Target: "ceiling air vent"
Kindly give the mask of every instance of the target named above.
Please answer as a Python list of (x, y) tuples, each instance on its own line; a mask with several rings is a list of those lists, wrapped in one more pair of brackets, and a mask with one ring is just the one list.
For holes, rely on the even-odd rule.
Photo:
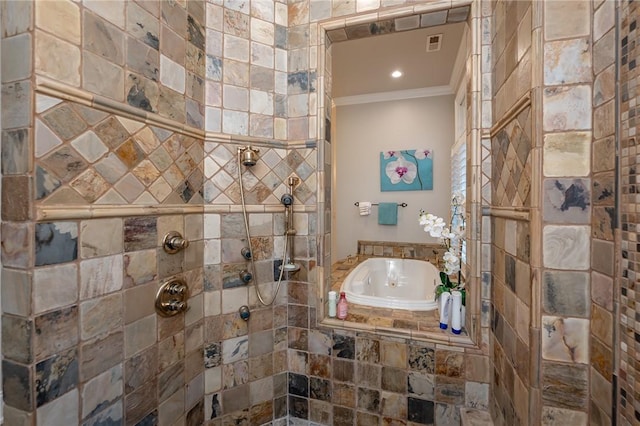
[(427, 36), (426, 51), (427, 52), (435, 52), (440, 50), (441, 46), (442, 38), (442, 34), (437, 34), (435, 35), (431, 35)]

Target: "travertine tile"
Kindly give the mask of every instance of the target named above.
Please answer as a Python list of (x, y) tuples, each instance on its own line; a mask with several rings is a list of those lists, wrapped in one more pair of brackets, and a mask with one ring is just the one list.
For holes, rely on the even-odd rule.
[[(44, 75), (73, 86), (78, 87), (81, 81), (80, 70), (81, 58), (80, 49), (76, 46), (51, 36), (41, 31), (35, 31), (35, 68)], [(59, 58), (65, 58), (65, 61), (60, 61)]]
[(77, 266), (74, 264), (65, 264), (51, 267), (38, 268), (33, 271), (33, 279), (32, 283), (33, 291), (32, 299), (34, 313), (37, 314), (56, 308), (60, 308), (72, 304), (77, 301), (78, 289), (78, 277)]
[(80, 304), (80, 334), (81, 340), (85, 341), (94, 337), (112, 332), (119, 329), (122, 325), (123, 321), (122, 295), (117, 293), (103, 297), (91, 299)]

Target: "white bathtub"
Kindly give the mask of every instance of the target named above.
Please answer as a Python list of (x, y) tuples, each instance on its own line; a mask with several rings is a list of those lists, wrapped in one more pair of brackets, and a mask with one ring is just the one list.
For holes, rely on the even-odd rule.
[(345, 291), (348, 302), (366, 306), (421, 311), (436, 310), (437, 306), (435, 299), (435, 287), (439, 281), (439, 272), (434, 265), (426, 261), (411, 259), (383, 258), (369, 258), (360, 264), (348, 274), (341, 287), (341, 291)]

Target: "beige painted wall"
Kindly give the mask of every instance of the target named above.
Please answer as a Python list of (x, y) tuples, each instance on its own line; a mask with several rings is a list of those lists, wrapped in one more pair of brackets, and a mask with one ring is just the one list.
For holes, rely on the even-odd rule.
[[(334, 163), (336, 180), (333, 209), (334, 215), (332, 245), (333, 260), (340, 259), (356, 252), (358, 240), (417, 242), (438, 242), (422, 231), (418, 223), (418, 214), (420, 209), (448, 218), (450, 191), (450, 149), (454, 139), (454, 95), (440, 96), (365, 104), (337, 106), (333, 122), (335, 129), (335, 158)], [(430, 191), (404, 191), (380, 192), (379, 155), (381, 151), (417, 148), (433, 149), (434, 155), (434, 189)], [(353, 204), (357, 201), (408, 203), (407, 207), (398, 209), (398, 226), (378, 225), (377, 207), (372, 207), (371, 216), (360, 216), (358, 208)]]

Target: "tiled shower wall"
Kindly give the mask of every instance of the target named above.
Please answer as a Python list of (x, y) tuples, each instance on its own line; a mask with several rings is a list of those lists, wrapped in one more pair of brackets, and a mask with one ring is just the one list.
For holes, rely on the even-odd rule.
[(633, 82), (638, 74), (638, 56), (637, 52), (638, 32), (636, 28), (640, 13), (638, 5), (632, 2), (624, 2), (620, 4), (618, 52), (619, 56), (619, 92), (620, 130), (619, 134), (620, 190), (620, 248), (616, 247), (616, 256), (620, 258), (620, 269), (616, 277), (620, 284), (613, 298), (609, 292), (601, 294), (602, 304), (610, 310), (612, 302), (618, 304), (617, 337), (614, 350), (619, 355), (617, 397), (614, 403), (618, 410), (618, 423), (624, 425), (636, 424), (640, 418), (640, 410), (638, 406), (637, 383), (640, 373), (638, 365), (638, 344), (640, 337), (637, 328), (638, 315), (637, 291), (638, 249), (636, 231), (639, 221), (637, 210), (636, 184), (637, 180), (637, 91)]
[[(488, 406), (488, 358), (483, 350), (436, 347), (399, 337), (320, 331), (315, 325), (317, 298), (313, 284), (323, 277), (315, 267), (325, 242), (314, 239), (322, 219), (315, 216), (315, 203), (328, 208), (329, 187), (316, 196), (316, 180), (330, 176), (330, 150), (314, 151), (319, 128), (317, 106), (325, 101), (316, 98), (320, 20), (382, 12), (417, 14), (433, 10), (432, 5), (408, 2), (408, 10), (395, 11), (400, 2), (227, 2), (80, 2), (3, 2), (3, 55), (11, 60), (2, 75), (3, 153), (3, 373), (7, 393), (5, 417), (10, 424), (42, 423), (45, 417), (64, 424), (104, 424), (110, 421), (200, 424), (206, 418), (213, 422), (246, 420), (258, 424), (288, 415), (326, 423), (382, 421), (450, 422), (457, 418), (456, 406)], [(303, 270), (284, 287), (273, 307), (259, 308), (254, 290), (238, 285), (238, 270), (246, 266), (237, 254), (244, 244), (234, 146), (227, 134), (246, 144), (254, 137), (276, 139), (269, 144), (257, 140), (262, 162), (244, 174), (257, 262), (257, 277), (268, 299), (273, 293), (273, 263), (283, 248), (280, 196), (286, 190), (285, 179), (293, 174), (302, 180), (293, 193), (297, 200), (295, 250)], [(176, 275), (185, 277), (193, 288), (189, 314), (166, 320), (155, 315), (152, 304), (153, 292), (164, 279)], [(168, 256), (158, 246), (165, 231), (181, 230), (193, 243), (182, 255)], [(255, 308), (249, 324), (238, 320), (237, 308), (246, 303)], [(469, 9), (465, 2), (452, 6), (458, 13)], [(316, 354), (320, 362), (327, 370), (314, 369)]]
[(531, 41), (532, 21), (532, 2), (492, 2), (490, 29), (491, 41), (489, 59), (492, 71), (493, 117), (494, 126), (491, 131), (490, 157), (491, 175), (491, 193), (490, 198), (492, 213), (490, 220), (491, 261), (489, 282), (493, 306), (491, 322), (492, 336), (492, 390), (491, 413), (499, 424), (529, 424), (529, 396), (532, 387), (538, 387), (534, 378), (530, 377), (529, 363), (537, 356), (536, 342), (530, 341), (531, 281), (531, 229), (527, 213), (532, 209), (532, 159), (533, 130), (531, 105), (523, 101), (531, 87), (531, 62), (535, 55)]
[[(204, 2), (55, 2), (3, 2), (3, 63), (10, 64), (2, 73), (3, 107), (2, 159), (4, 207), (2, 211), (3, 311), (3, 363), (5, 398), (5, 421), (10, 424), (93, 424), (146, 422), (202, 424), (204, 412), (204, 341), (203, 198), (204, 8)], [(190, 283), (190, 312), (169, 319), (157, 316), (153, 302), (159, 284), (176, 275)], [(168, 256), (160, 247), (163, 235), (170, 230), (178, 230), (192, 242), (187, 251)], [(169, 208), (136, 208), (142, 206), (173, 206)]]
[[(493, 206), (496, 213), (493, 220), (494, 255), (492, 277), (494, 312), (494, 415), (507, 424), (591, 423), (610, 424), (613, 417), (611, 400), (613, 377), (613, 243), (615, 224), (614, 185), (615, 153), (615, 2), (579, 2), (497, 2), (494, 9), (494, 94), (494, 128), (492, 132)], [(528, 44), (531, 53), (521, 60), (522, 48)], [(527, 198), (522, 197), (523, 185), (531, 186)], [(516, 307), (516, 318), (508, 312)]]

